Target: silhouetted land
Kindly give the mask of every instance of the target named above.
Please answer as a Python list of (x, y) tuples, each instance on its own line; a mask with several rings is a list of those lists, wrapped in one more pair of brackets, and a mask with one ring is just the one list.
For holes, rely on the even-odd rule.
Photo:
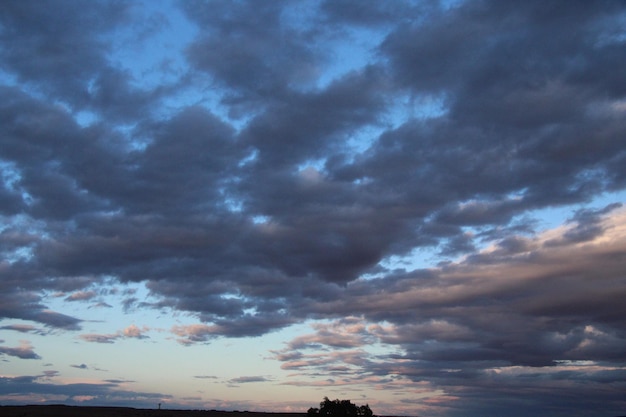
[(120, 407), (90, 407), (55, 405), (31, 405), (27, 406), (0, 406), (0, 417), (307, 417), (306, 412), (302, 413), (279, 413), (223, 411), (209, 410), (196, 410), (140, 409)]

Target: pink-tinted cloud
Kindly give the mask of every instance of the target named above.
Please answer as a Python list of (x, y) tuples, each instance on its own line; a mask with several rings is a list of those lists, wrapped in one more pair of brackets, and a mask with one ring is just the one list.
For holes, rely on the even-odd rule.
[(90, 300), (97, 296), (97, 292), (89, 290), (91, 291), (79, 291), (71, 294), (65, 298), (65, 301), (83, 301)]
[(190, 345), (194, 343), (203, 343), (215, 337), (215, 326), (211, 326), (202, 324), (193, 324), (195, 325), (173, 326), (171, 332), (177, 336), (179, 336), (178, 342), (184, 345)]
[(150, 337), (145, 334), (151, 329), (145, 325), (142, 329), (132, 323), (130, 326), (113, 334), (83, 334), (78, 337), (88, 342), (99, 343), (111, 344), (120, 339), (145, 339)]
[(141, 339), (146, 338), (145, 331), (149, 330), (149, 328), (145, 327), (142, 329), (137, 326), (133, 324), (122, 330), (122, 333), (123, 337), (128, 338), (134, 338)]
[[(18, 347), (12, 347), (0, 346), (0, 354), (16, 357), (22, 359), (41, 359), (41, 357), (35, 353), (32, 345), (29, 341), (21, 340)], [(0, 344), (4, 341), (0, 340)]]

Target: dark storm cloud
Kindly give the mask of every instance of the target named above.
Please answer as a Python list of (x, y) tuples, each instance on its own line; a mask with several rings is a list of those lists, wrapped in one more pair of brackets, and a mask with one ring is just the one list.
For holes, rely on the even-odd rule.
[[(495, 410), (513, 400), (509, 389), (519, 386), (527, 411), (546, 409), (547, 396), (528, 403), (533, 382), (553, 393), (568, 386), (566, 380), (590, 382), (595, 395), (579, 407), (588, 411), (603, 400), (620, 405), (606, 389), (607, 379), (623, 385), (624, 340), (623, 212), (618, 203), (599, 208), (586, 207), (594, 198), (626, 187), (626, 80), (618, 69), (626, 67), (623, 3), (607, 1), (538, 1), (389, 2), (178, 2), (195, 33), (183, 50), (186, 68), (171, 84), (147, 87), (116, 56), (122, 33), (138, 47), (168, 25), (168, 16), (144, 16), (140, 5), (124, 2), (93, 2), (87, 9), (69, 1), (48, 8), (32, 1), (5, 1), (0, 7), (0, 212), (0, 317), (33, 321), (56, 329), (79, 330), (81, 319), (48, 309), (45, 294), (62, 293), (66, 302), (95, 299), (94, 286), (105, 282), (144, 283), (152, 298), (144, 302), (135, 294), (124, 294), (124, 311), (149, 308), (190, 313), (202, 323), (172, 328), (181, 344), (207, 343), (217, 337), (259, 336), (307, 319), (360, 317), (380, 327), (322, 326), (292, 342), (278, 357), (289, 370), (325, 365), (330, 373), (361, 366), (363, 376), (381, 378), (390, 371), (409, 381), (427, 381), (456, 399), (481, 398)], [(555, 368), (561, 361), (593, 361), (607, 369), (544, 375), (492, 375), (496, 367)], [(539, 236), (532, 210), (573, 206), (566, 228)], [(423, 249), (433, 251), (437, 268), (408, 271), (391, 263)], [(144, 329), (129, 328), (115, 334), (81, 334), (87, 342), (112, 343), (123, 337), (142, 338)], [(374, 359), (358, 349), (374, 339), (398, 349), (394, 356)], [(363, 58), (334, 51), (342, 42), (367, 45)], [(309, 352), (321, 346), (342, 353), (330, 358)], [(93, 112), (94, 122), (80, 120), (81, 111)], [(556, 407), (572, 399), (563, 395)]]

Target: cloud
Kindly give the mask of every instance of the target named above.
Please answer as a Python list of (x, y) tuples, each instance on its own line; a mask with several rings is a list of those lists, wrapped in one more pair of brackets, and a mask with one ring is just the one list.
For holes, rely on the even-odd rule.
[(124, 337), (129, 338), (135, 338), (140, 339), (148, 337), (143, 334), (143, 332), (149, 329), (145, 327), (143, 328), (145, 329), (140, 329), (140, 328), (133, 324), (131, 324), (131, 325), (125, 328), (122, 332)]
[[(224, 88), (224, 106), (230, 106), (227, 96), (263, 103), (242, 128), (234, 128), (227, 119), (201, 105), (190, 105), (137, 125), (130, 138), (120, 134), (113, 121), (84, 129), (67, 110), (16, 86), (4, 88), (2, 112), (15, 133), (4, 137), (3, 147), (16, 175), (12, 200), (47, 236), (32, 233), (11, 244), (30, 247), (32, 258), (10, 266), (36, 278), (27, 281), (33, 288), (66, 286), (62, 277), (90, 277), (91, 283), (110, 275), (124, 282), (144, 282), (161, 301), (157, 305), (197, 314), (219, 335), (260, 335), (294, 322), (276, 311), (299, 312), (309, 295), (336, 292), (333, 284), (344, 285), (373, 270), (389, 258), (436, 246), (444, 259), (471, 253), (481, 246), (480, 238), (508, 226), (528, 210), (582, 201), (619, 186), (619, 132), (623, 131), (621, 119), (587, 111), (586, 103), (607, 100), (579, 78), (589, 76), (602, 88), (607, 80), (593, 77), (595, 53), (610, 59), (614, 42), (583, 49), (582, 73), (568, 66), (568, 49), (559, 52), (531, 37), (514, 37), (511, 30), (497, 25), (499, 14), (470, 1), (448, 11), (423, 9), (432, 19), (394, 27), (391, 19), (409, 5), (364, 9), (358, 21), (377, 21), (392, 25), (377, 50), (382, 57), (316, 88), (298, 89), (289, 84), (300, 66), (322, 66), (331, 59), (317, 48), (339, 29), (331, 25), (316, 33), (278, 18), (287, 11), (274, 5), (253, 12), (267, 16), (267, 26), (240, 25), (252, 12), (243, 5), (219, 5), (230, 13), (207, 16), (195, 2), (183, 6), (190, 19), (205, 27), (192, 42), (187, 54), (194, 68), (215, 78)], [(507, 50), (508, 42), (541, 46), (536, 53), (555, 67), (534, 68), (520, 75), (536, 90), (518, 91), (514, 70), (497, 72), (492, 89), (475, 86)], [(390, 127), (386, 121), (398, 91), (413, 91), (428, 85), (444, 96), (445, 114), (423, 120), (410, 118)], [(611, 17), (610, 11), (575, 10), (570, 16), (588, 30), (565, 43), (586, 48), (583, 36), (600, 40), (606, 31), (593, 23)], [(225, 56), (216, 62), (206, 46), (255, 38), (241, 58)], [(286, 66), (281, 54), (263, 64), (271, 45), (287, 33), (295, 55)], [(553, 108), (565, 101), (570, 106), (544, 117), (559, 123), (560, 129), (546, 129), (540, 116), (528, 114), (546, 101)], [(97, 5), (111, 19), (105, 31), (124, 24), (130, 10)], [(514, 21), (546, 25), (529, 5), (510, 12)], [(114, 86), (134, 95), (127, 84), (86, 65), (82, 71), (93, 72), (96, 85), (107, 77)], [(314, 12), (334, 21), (347, 16), (338, 5), (326, 5)], [(492, 111), (492, 102), (503, 91), (510, 94), (509, 112)], [(66, 300), (87, 299), (93, 294), (86, 284), (74, 287)], [(76, 330), (80, 321), (58, 316), (54, 326)], [(257, 82), (229, 71), (234, 66), (248, 74), (266, 64), (267, 72), (259, 69)], [(550, 78), (557, 73), (570, 74), (554, 82), (534, 83), (530, 76)], [(439, 71), (447, 51), (460, 65)], [(107, 62), (99, 44), (87, 62)], [(374, 132), (360, 145), (340, 139), (364, 134)], [(485, 58), (476, 62), (463, 53), (474, 48)], [(427, 58), (418, 72), (412, 55)], [(30, 314), (30, 319), (53, 321), (51, 316)], [(39, 43), (39, 28), (27, 26)], [(494, 40), (492, 47), (482, 46), (484, 36)], [(257, 318), (245, 314), (251, 307), (260, 312)], [(521, 68), (529, 57), (515, 55)], [(485, 123), (484, 114), (494, 114), (492, 124)], [(467, 233), (463, 228), (481, 228), (480, 233)], [(87, 30), (85, 44), (95, 41)], [(41, 276), (55, 276), (44, 285)], [(47, 134), (39, 134), (44, 119)], [(512, 113), (525, 120), (508, 120)], [(438, 53), (434, 38), (443, 45)], [(49, 166), (44, 176), (38, 167)], [(581, 149), (598, 149), (583, 155)], [(33, 77), (45, 84), (42, 74)]]
[(89, 300), (93, 299), (96, 295), (95, 291), (81, 291), (72, 294), (65, 298), (66, 301), (82, 301)]
[(576, 212), (569, 222), (576, 225), (570, 228), (565, 232), (560, 240), (552, 240), (545, 243), (547, 245), (557, 245), (571, 242), (572, 243), (590, 241), (600, 236), (606, 231), (602, 226), (602, 215), (610, 212), (618, 208), (622, 207), (622, 203), (613, 203), (600, 210), (581, 209)]
[(136, 382), (136, 381), (120, 379), (107, 379), (103, 381), (106, 382), (113, 384), (120, 384)]
[[(211, 27), (210, 31), (204, 31), (188, 46), (187, 55), (190, 64), (196, 69), (209, 73), (221, 85), (226, 87), (233, 96), (228, 98), (235, 104), (241, 101), (253, 100), (260, 104), (285, 91), (286, 84), (307, 82), (315, 73), (315, 67), (320, 59), (321, 52), (312, 47), (306, 31), (290, 24), (290, 20), (280, 19), (288, 5), (281, 3), (266, 4), (252, 9), (247, 4), (235, 5), (220, 1), (214, 5), (216, 13), (206, 13), (206, 9), (201, 2), (189, 2), (184, 4), (183, 8), (189, 19), (200, 27)], [(261, 19), (265, 24), (252, 26), (246, 23), (252, 20)], [(253, 68), (254, 77), (250, 77), (249, 70)]]
[(289, 343), (290, 349), (299, 349), (307, 347), (320, 346), (327, 346), (333, 348), (352, 348), (362, 346), (368, 343), (368, 334), (365, 324), (360, 320), (356, 318), (347, 318), (335, 323), (329, 324), (313, 324), (312, 327), (317, 331), (313, 334), (298, 336)]
[(27, 333), (32, 332), (37, 333), (40, 331), (35, 326), (23, 324), (14, 324), (12, 325), (7, 325), (0, 327), (0, 330), (12, 330), (17, 331), (21, 333)]
[(112, 404), (122, 404), (132, 399), (139, 407), (154, 408), (155, 403), (163, 399), (171, 399), (172, 397), (166, 394), (135, 391), (127, 391), (119, 389), (119, 384), (109, 382), (103, 383), (76, 383), (62, 384), (41, 382), (42, 376), (21, 376), (19, 377), (0, 377), (0, 394), (3, 398), (3, 403), (10, 405), (22, 404), (19, 398), (34, 399), (38, 398), (44, 402), (57, 403), (61, 400), (68, 405), (78, 405), (87, 406), (105, 403)]
[(195, 325), (175, 326), (171, 329), (172, 333), (180, 337), (178, 340), (178, 342), (184, 345), (190, 345), (193, 343), (204, 343), (214, 337), (214, 327), (200, 324)]
[(55, 370), (47, 370), (43, 372), (43, 374), (46, 378), (50, 378), (55, 377), (60, 375), (60, 372)]
[(229, 383), (234, 384), (248, 383), (263, 382), (269, 381), (270, 380), (266, 377), (262, 376), (243, 376), (235, 378), (229, 380)]
[(92, 305), (91, 307), (98, 308), (111, 308), (114, 307), (109, 304), (104, 302), (99, 302), (97, 303)]
[[(3, 28), (0, 38), (3, 44), (12, 43), (14, 48), (0, 48), (5, 68), (17, 77), (21, 82), (33, 85), (46, 94), (58, 97), (74, 109), (80, 108), (92, 110), (113, 119), (126, 119), (140, 116), (151, 100), (156, 99), (157, 92), (140, 90), (134, 86), (134, 78), (128, 73), (110, 64), (107, 55), (110, 51), (110, 45), (102, 40), (102, 35), (114, 33), (133, 14), (130, 5), (125, 3), (113, 4), (98, 1), (88, 10), (83, 10), (70, 3), (61, 5), (57, 8), (44, 8), (28, 3), (6, 7), (2, 17)], [(18, 31), (21, 35), (15, 39), (11, 36)], [(37, 54), (38, 59), (33, 61), (33, 54)]]
[(79, 324), (82, 320), (66, 315), (56, 312), (48, 310), (43, 310), (43, 311), (33, 314), (22, 317), (24, 318), (33, 320), (39, 322), (48, 326), (53, 327), (69, 330), (79, 330), (80, 328)]
[[(378, 280), (358, 282), (348, 285), (344, 300), (351, 300), (351, 305), (344, 309), (345, 301), (317, 304), (318, 311), (361, 313), (366, 321), (388, 325), (362, 325), (341, 331), (343, 338), (352, 333), (362, 334), (368, 342), (360, 342), (360, 350), (326, 352), (323, 346), (302, 342), (326, 340), (328, 328), (340, 328), (345, 324), (338, 320), (330, 326), (316, 326), (316, 334), (295, 337), (283, 351), (275, 352), (275, 358), (283, 362), (282, 368), (298, 372), (289, 383), (316, 386), (322, 383), (315, 375), (342, 375), (345, 381), (353, 381), (364, 376), (397, 378), (405, 383), (427, 381), (432, 392), (440, 390), (453, 396), (447, 400), (458, 405), (459, 413), (479, 395), (486, 402), (484, 406), (469, 406), (476, 411), (509, 407), (514, 397), (512, 386), (522, 391), (517, 398), (534, 403), (538, 410), (547, 408), (553, 395), (558, 403), (574, 402), (583, 407), (593, 407), (575, 396), (590, 388), (594, 397), (616, 400), (600, 381), (604, 378), (620, 380), (625, 372), (621, 353), (626, 346), (621, 330), (624, 314), (621, 302), (623, 281), (621, 253), (626, 249), (623, 231), (625, 210), (613, 207), (595, 221), (602, 233), (591, 240), (560, 240), (562, 245), (545, 244), (568, 234), (571, 229), (551, 230), (511, 249), (487, 248), (477, 255), (431, 271), (433, 276), (421, 279), (414, 273), (406, 273), (394, 278), (380, 279), (380, 290), (363, 292), (363, 286), (376, 287)], [(375, 340), (390, 351), (382, 355), (366, 349)], [(536, 396), (534, 390), (539, 386), (546, 397)], [(578, 394), (559, 394), (567, 388)], [(597, 381), (586, 387), (582, 381)]]
[[(3, 317), (37, 322), (51, 328), (70, 330), (79, 330), (82, 320), (65, 314), (50, 310), (41, 302), (42, 298), (40, 294), (36, 291), (13, 285), (12, 281), (7, 279), (0, 286), (3, 290), (0, 294), (0, 314)], [(24, 285), (37, 285), (35, 281), (28, 283), (24, 283)], [(59, 284), (64, 285), (61, 279)]]
[(82, 334), (78, 337), (88, 342), (96, 343), (109, 344), (115, 343), (118, 339), (146, 339), (150, 337), (144, 333), (150, 330), (149, 327), (144, 326), (143, 328), (140, 328), (133, 324), (119, 331), (114, 334)]
[[(16, 357), (22, 359), (41, 359), (41, 357), (35, 353), (31, 344), (29, 341), (20, 341), (20, 345), (17, 347), (10, 347), (0, 346), (0, 354)], [(0, 340), (1, 343), (5, 341)]]
[(70, 365), (71, 367), (79, 369), (88, 369), (88, 366), (85, 364), (76, 365), (74, 364), (75, 365)]
[(120, 337), (119, 334), (80, 334), (80, 338), (88, 342), (97, 343), (106, 343), (108, 344), (113, 343)]

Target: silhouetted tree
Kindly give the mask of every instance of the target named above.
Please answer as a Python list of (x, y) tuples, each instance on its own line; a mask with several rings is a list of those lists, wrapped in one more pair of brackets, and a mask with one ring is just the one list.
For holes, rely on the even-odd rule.
[(328, 397), (324, 397), (324, 401), (321, 402), (319, 410), (316, 408), (310, 408), (307, 413), (309, 417), (315, 417), (316, 415), (320, 417), (375, 417), (372, 411), (368, 405), (357, 406), (349, 400), (341, 400), (337, 399), (331, 401)]
[(362, 405), (359, 407), (358, 414), (359, 416), (368, 417), (374, 417), (373, 413), (368, 404), (364, 405)]

